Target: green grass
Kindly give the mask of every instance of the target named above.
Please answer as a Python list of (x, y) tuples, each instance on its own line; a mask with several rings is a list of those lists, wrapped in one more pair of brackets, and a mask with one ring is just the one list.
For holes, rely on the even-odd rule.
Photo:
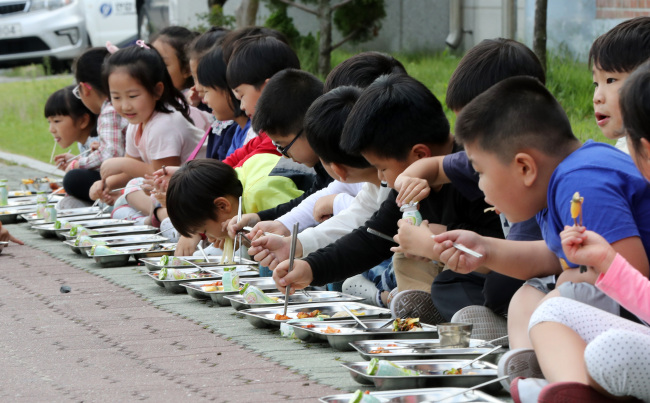
[[(53, 145), (52, 138), (48, 131), (47, 122), (43, 115), (43, 107), (48, 96), (56, 90), (73, 82), (71, 76), (60, 76), (43, 79), (35, 79), (43, 72), (36, 67), (10, 72), (11, 75), (25, 77), (28, 81), (0, 83), (0, 150), (25, 155), (48, 162)], [(547, 85), (550, 90), (558, 99), (567, 112), (575, 134), (583, 141), (591, 139), (613, 143), (602, 135), (594, 121), (592, 101), (593, 89), (590, 71), (586, 64), (577, 62), (564, 55), (551, 55), (548, 62), (549, 66)], [(394, 54), (404, 64), (408, 73), (426, 85), (444, 105), (444, 100), (448, 81), (460, 60), (460, 56), (445, 52), (435, 54)], [(352, 55), (341, 51), (334, 51), (331, 64), (336, 65)], [(445, 107), (445, 111), (453, 127), (455, 115)], [(57, 147), (57, 153), (65, 151)]]

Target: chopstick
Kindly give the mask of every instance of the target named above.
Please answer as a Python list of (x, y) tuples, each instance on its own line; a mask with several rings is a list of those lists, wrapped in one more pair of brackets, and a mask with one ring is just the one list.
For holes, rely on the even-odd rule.
[[(266, 236), (273, 236), (280, 237), (284, 238), (284, 236), (279, 234), (267, 232), (262, 233)], [(252, 232), (253, 228), (249, 226), (246, 226), (242, 228), (242, 231)]]
[(367, 227), (367, 232), (371, 234), (379, 237), (394, 243), (396, 243), (394, 239), (388, 235), (385, 234), (374, 229)]
[(450, 394), (442, 398), (433, 400), (430, 400), (430, 402), (440, 402), (452, 397), (464, 394), (473, 390), (481, 388), (484, 386), (494, 383), (499, 382), (502, 380), (509, 378), (509, 375), (504, 375), (506, 376), (499, 377), (483, 383), (465, 389), (455, 393)]
[(51, 157), (49, 161), (50, 165), (53, 161), (53, 160), (57, 144), (56, 140), (54, 140), (54, 146), (52, 150)]
[[(289, 266), (287, 274), (291, 272), (293, 269), (295, 256), (295, 252), (297, 237), (299, 229), (299, 224), (300, 223), (296, 222), (293, 227), (291, 238), (290, 252), (289, 261)], [(288, 307), (289, 294), (291, 286), (288, 283), (285, 289), (285, 295), (284, 308), (283, 315), (286, 316)]]
[(116, 191), (120, 191), (124, 190), (128, 188), (133, 188), (142, 189), (141, 186), (127, 186), (125, 187), (117, 188), (109, 191), (109, 193), (116, 192)]
[[(242, 258), (242, 251), (243, 247), (242, 242), (242, 233), (238, 233), (235, 238), (239, 238), (239, 249), (238, 247), (239, 255), (239, 263), (241, 263), (243, 259)], [(239, 196), (238, 202), (238, 206), (237, 223), (238, 223), (238, 225), (242, 218), (242, 196)], [(234, 247), (233, 247), (231, 259), (232, 262), (234, 262), (234, 256), (235, 252)]]
[(82, 156), (94, 150), (91, 149), (89, 149), (85, 151), (70, 159), (66, 161), (66, 164), (81, 157)]
[[(482, 258), (483, 256), (482, 254), (471, 249), (459, 243), (454, 242), (453, 245), (455, 248), (472, 256), (478, 258)], [(431, 238), (435, 238), (436, 235), (431, 235)]]

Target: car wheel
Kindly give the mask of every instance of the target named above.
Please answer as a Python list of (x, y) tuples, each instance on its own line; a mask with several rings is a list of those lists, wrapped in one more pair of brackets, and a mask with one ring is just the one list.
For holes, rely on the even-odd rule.
[(144, 41), (148, 43), (152, 32), (152, 28), (149, 16), (145, 10), (141, 10), (138, 17), (138, 37)]
[(51, 73), (52, 75), (63, 74), (69, 73), (71, 70), (72, 60), (52, 60), (51, 63)]

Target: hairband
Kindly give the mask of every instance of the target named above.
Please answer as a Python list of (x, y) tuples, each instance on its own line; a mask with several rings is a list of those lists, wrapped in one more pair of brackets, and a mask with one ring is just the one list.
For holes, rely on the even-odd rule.
[(150, 49), (150, 48), (142, 39), (136, 41), (136, 45), (137, 45), (144, 49)]
[(105, 47), (106, 45), (106, 48), (110, 54), (113, 54), (119, 50), (119, 48), (111, 43), (110, 41), (107, 41)]

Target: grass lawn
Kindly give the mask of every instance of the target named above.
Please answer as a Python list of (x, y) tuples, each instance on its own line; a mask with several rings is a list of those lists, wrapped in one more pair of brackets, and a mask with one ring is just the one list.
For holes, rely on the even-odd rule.
[[(25, 81), (0, 83), (0, 150), (25, 155), (48, 162), (52, 151), (53, 141), (43, 114), (43, 107), (48, 96), (56, 90), (72, 83), (72, 76), (59, 76), (42, 79), (33, 78), (29, 73), (21, 73), (27, 78)], [(566, 110), (576, 135), (583, 141), (591, 139), (613, 143), (602, 135), (595, 122), (592, 104), (593, 87), (589, 67), (583, 63), (577, 63), (565, 57), (550, 56), (547, 85)], [(440, 54), (399, 54), (395, 55), (405, 66), (408, 73), (428, 86), (443, 104), (449, 78), (460, 60), (459, 56), (444, 52)], [(337, 64), (349, 57), (349, 53), (335, 51), (332, 58), (333, 64)], [(448, 117), (453, 127), (455, 117), (453, 113), (445, 108)], [(65, 151), (57, 147), (57, 154)], [(77, 152), (73, 146), (73, 153)]]

